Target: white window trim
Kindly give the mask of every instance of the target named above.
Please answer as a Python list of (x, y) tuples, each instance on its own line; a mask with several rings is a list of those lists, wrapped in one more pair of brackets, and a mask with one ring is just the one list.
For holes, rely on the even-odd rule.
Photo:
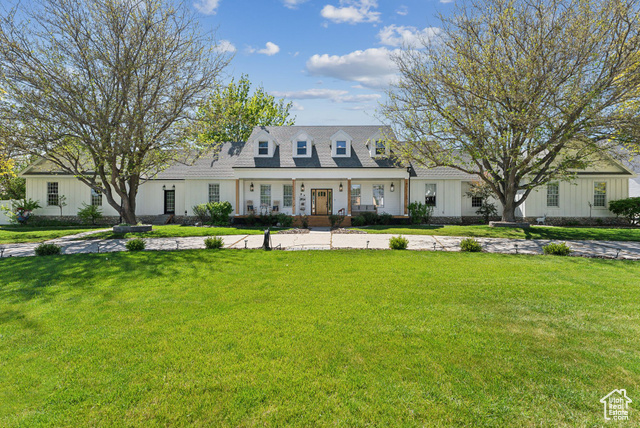
[[(292, 148), (292, 156), (295, 158), (311, 158), (312, 156), (313, 139), (305, 132), (301, 131), (294, 136), (291, 140)], [(306, 142), (306, 154), (302, 155), (298, 155), (298, 142), (302, 142)]]
[[(283, 194), (282, 207), (285, 208), (291, 208), (293, 207), (294, 193), (293, 185), (291, 184), (284, 184), (283, 187)], [(289, 204), (287, 206), (286, 202), (286, 198), (285, 189), (288, 185), (291, 189), (291, 200)]]
[[(220, 202), (221, 200), (221, 188), (220, 183), (208, 183), (207, 189), (208, 191), (207, 198), (208, 202)], [(218, 188), (218, 201), (211, 201), (211, 186), (217, 186)]]
[(431, 185), (435, 186), (435, 204), (433, 205), (428, 205), (434, 207), (434, 209), (438, 207), (439, 202), (438, 193), (438, 183), (431, 182), (427, 182), (426, 184), (425, 182), (425, 197), (424, 202), (426, 206), (427, 188), (427, 186)]
[(376, 143), (379, 141), (384, 140), (384, 135), (380, 132), (379, 132), (367, 140), (367, 144), (370, 154), (371, 158), (384, 158), (389, 157), (390, 153), (390, 145), (388, 141), (386, 141), (385, 148), (385, 155), (376, 155)]
[[(595, 181), (593, 182), (592, 191), (592, 199), (593, 209), (601, 210), (605, 210), (607, 209), (608, 197), (608, 183), (605, 181)], [(595, 205), (596, 187), (599, 184), (605, 184), (604, 199), (604, 205)]]
[[(47, 207), (48, 206), (58, 206), (58, 204), (60, 200), (60, 186), (59, 182), (56, 181), (46, 182)], [(55, 192), (57, 204), (51, 204), (50, 201), (50, 195), (54, 195), (54, 193), (53, 192), (49, 192), (49, 185), (51, 184), (55, 184), (56, 192)]]
[[(546, 207), (550, 209), (559, 209), (560, 207), (560, 184), (558, 183), (549, 183), (547, 184), (546, 193)], [(557, 205), (549, 205), (549, 187), (550, 185), (558, 187), (557, 188)]]
[[(276, 143), (274, 138), (266, 131), (262, 130), (253, 140), (254, 152), (254, 157), (261, 158), (273, 157), (275, 151)], [(267, 154), (259, 154), (259, 146), (260, 142), (268, 142), (268, 147)]]
[[(340, 130), (331, 137), (331, 141), (332, 157), (341, 158), (347, 158), (351, 157), (351, 148), (353, 140), (351, 136), (344, 131)], [(337, 141), (346, 141), (346, 154), (337, 154)]]
[[(374, 205), (378, 208), (384, 208), (385, 204), (386, 195), (385, 194), (385, 185), (383, 184), (373, 184), (372, 187), (372, 199), (373, 205)], [(382, 193), (382, 204), (380, 205), (376, 205), (375, 194), (375, 187), (377, 186), (381, 187)]]

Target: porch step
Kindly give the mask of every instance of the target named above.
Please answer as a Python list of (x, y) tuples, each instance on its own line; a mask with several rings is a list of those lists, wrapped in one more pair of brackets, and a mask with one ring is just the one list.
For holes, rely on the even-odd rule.
[(331, 224), (329, 220), (328, 216), (310, 216), (309, 215), (308, 220), (309, 227), (330, 227)]

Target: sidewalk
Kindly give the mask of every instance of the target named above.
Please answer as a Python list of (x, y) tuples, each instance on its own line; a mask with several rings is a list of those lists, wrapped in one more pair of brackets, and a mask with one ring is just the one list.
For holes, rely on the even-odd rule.
[[(614, 258), (632, 260), (640, 260), (640, 242), (606, 241), (569, 241), (529, 240), (498, 238), (477, 238), (485, 251), (494, 253), (523, 254), (542, 254), (542, 247), (551, 242), (566, 242), (573, 250), (572, 255), (580, 256)], [(339, 234), (324, 230), (314, 230), (304, 234), (271, 234), (271, 241), (274, 248), (291, 251), (300, 250), (364, 249), (388, 249), (388, 244), (391, 234)], [(125, 251), (126, 239), (74, 240), (78, 238), (99, 231), (92, 231), (47, 241), (61, 246), (63, 254), (102, 253)], [(447, 251), (459, 251), (459, 243), (465, 237), (456, 237), (421, 235), (402, 235), (409, 240), (408, 250)], [(177, 238), (145, 238), (147, 250), (170, 250), (203, 249), (205, 237), (181, 237)], [(242, 249), (259, 249), (263, 242), (263, 235), (228, 235), (222, 236), (225, 248)], [(3, 257), (14, 257), (35, 256), (34, 250), (40, 243), (0, 245), (0, 252), (4, 251)]]

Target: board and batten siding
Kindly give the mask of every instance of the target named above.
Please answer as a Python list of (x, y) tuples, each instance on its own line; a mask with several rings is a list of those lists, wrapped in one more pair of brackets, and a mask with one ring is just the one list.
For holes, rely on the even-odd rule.
[(461, 192), (462, 194), (461, 180), (433, 180), (412, 178), (410, 182), (410, 202), (418, 202), (425, 203), (426, 184), (436, 184), (437, 188), (436, 201), (436, 205), (433, 211), (432, 217), (460, 217), (462, 214), (462, 209)]
[[(606, 177), (597, 177), (579, 178), (572, 182), (559, 182), (559, 207), (547, 207), (547, 186), (545, 185), (532, 191), (525, 202), (525, 216), (530, 217), (540, 217), (545, 214), (549, 217), (616, 217), (608, 210), (608, 202), (628, 197), (629, 187), (629, 178), (611, 178)], [(607, 207), (589, 207), (589, 203), (593, 204), (594, 192), (594, 185), (597, 181), (607, 183), (606, 199)]]
[(184, 181), (184, 202), (185, 208), (179, 212), (183, 214), (186, 209), (189, 216), (193, 216), (193, 207), (200, 204), (204, 204), (209, 202), (209, 184), (218, 184), (220, 191), (220, 202), (228, 201), (232, 204), (234, 210), (232, 214), (235, 214), (236, 202), (236, 180), (222, 179), (193, 179)]

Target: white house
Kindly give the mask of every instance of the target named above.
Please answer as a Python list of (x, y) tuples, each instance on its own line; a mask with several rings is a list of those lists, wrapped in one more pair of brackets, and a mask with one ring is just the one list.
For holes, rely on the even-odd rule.
[[(216, 155), (200, 159), (193, 165), (173, 165), (142, 185), (137, 200), (137, 214), (144, 219), (164, 214), (180, 217), (193, 215), (192, 206), (211, 201), (228, 201), (234, 206), (234, 216), (241, 217), (254, 213), (277, 211), (292, 215), (307, 214), (319, 224), (330, 214), (344, 213), (348, 218), (361, 211), (374, 209), (378, 212), (400, 217), (408, 216), (408, 203), (419, 201), (433, 206), (433, 222), (460, 222), (476, 215), (476, 210), (483, 201), (465, 195), (475, 177), (451, 168), (440, 167), (430, 169), (411, 167), (397, 163), (381, 135), (392, 131), (378, 126), (287, 126), (256, 128), (247, 142), (225, 143)], [(521, 207), (522, 216), (530, 219), (547, 215), (549, 219), (576, 220), (594, 219), (611, 220), (616, 218), (607, 208), (608, 201), (629, 197), (629, 179), (637, 176), (626, 167), (612, 160), (604, 159), (591, 168), (578, 172), (577, 178), (571, 182), (552, 183), (533, 192)], [(97, 194), (72, 176), (61, 173), (43, 160), (25, 169), (27, 197), (39, 200), (42, 207), (35, 215), (59, 216), (58, 198), (65, 194), (67, 206), (63, 207), (63, 216), (74, 216), (83, 203), (101, 205), (105, 216), (117, 217), (118, 213)]]

